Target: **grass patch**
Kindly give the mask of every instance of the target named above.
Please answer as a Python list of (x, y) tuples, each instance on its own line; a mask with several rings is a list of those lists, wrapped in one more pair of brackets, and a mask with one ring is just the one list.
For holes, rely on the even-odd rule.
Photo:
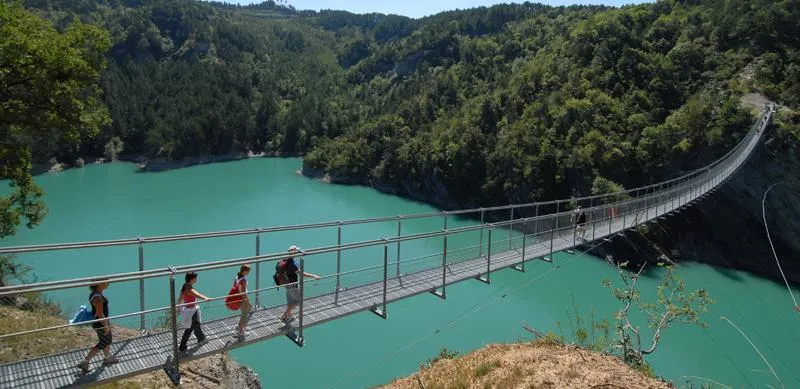
[[(74, 327), (13, 337), (4, 341), (4, 345), (0, 349), (0, 363), (8, 363), (56, 353), (82, 347), (87, 347), (96, 342), (95, 334), (90, 328), (79, 330)], [(31, 311), (23, 311), (13, 307), (0, 306), (0, 334), (6, 334), (65, 324), (67, 321), (45, 312)]]
[(430, 367), (438, 361), (444, 359), (454, 359), (459, 356), (459, 352), (457, 351), (450, 350), (445, 347), (440, 349), (438, 354), (431, 358), (425, 361), (423, 366)]
[(501, 366), (501, 363), (497, 360), (492, 360), (494, 361), (485, 362), (479, 365), (475, 370), (473, 374), (474, 378), (479, 378), (484, 376), (488, 374), (493, 370)]
[(525, 377), (525, 373), (520, 366), (515, 366), (510, 370), (510, 374), (506, 374), (503, 378), (494, 383), (489, 385), (489, 388), (504, 389), (512, 389), (518, 387), (520, 382), (524, 381)]

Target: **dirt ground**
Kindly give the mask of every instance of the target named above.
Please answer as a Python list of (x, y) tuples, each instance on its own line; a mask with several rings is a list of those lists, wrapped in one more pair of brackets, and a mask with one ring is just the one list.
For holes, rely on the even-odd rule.
[(500, 389), (527, 388), (670, 388), (668, 384), (654, 378), (650, 378), (626, 365), (617, 358), (573, 347), (546, 343), (529, 343), (525, 344), (490, 345), (454, 360), (446, 359), (437, 361), (430, 368), (424, 369), (412, 376), (396, 380), (382, 389), (416, 389), (461, 388), (495, 388)]

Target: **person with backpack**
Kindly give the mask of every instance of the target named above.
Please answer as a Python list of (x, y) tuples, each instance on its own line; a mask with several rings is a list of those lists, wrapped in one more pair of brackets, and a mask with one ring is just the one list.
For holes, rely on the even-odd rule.
[(120, 361), (110, 353), (110, 346), (112, 343), (112, 334), (109, 320), (107, 319), (109, 316), (109, 302), (103, 293), (109, 286), (109, 282), (102, 282), (90, 286), (90, 291), (89, 301), (92, 308), (92, 320), (100, 320), (91, 324), (96, 333), (98, 338), (98, 343), (90, 349), (87, 355), (83, 361), (79, 363), (77, 367), (84, 373), (88, 372), (91, 360), (98, 352), (102, 350), (105, 356), (103, 363), (104, 366), (111, 365)]
[(237, 336), (241, 338), (246, 335), (246, 327), (248, 323), (251, 305), (247, 293), (247, 282), (246, 277), (249, 273), (251, 269), (250, 265), (246, 264), (242, 264), (234, 282), (234, 288), (236, 288), (241, 295), (239, 297), (240, 319), (237, 328)]
[(294, 260), (294, 255), (298, 253), (305, 254), (298, 246), (291, 245), (288, 250), (290, 256), (279, 261), (276, 265), (276, 271), (274, 278), (276, 285), (286, 285), (287, 308), (281, 317), (281, 321), (288, 326), (294, 318), (291, 315), (294, 308), (298, 306), (302, 299), (301, 292), (298, 285), (299, 275), (319, 280), (319, 276), (314, 274), (301, 272), (297, 264)]
[(202, 344), (207, 340), (201, 328), (200, 321), (201, 316), (199, 306), (196, 302), (196, 298), (200, 298), (206, 301), (210, 299), (193, 288), (197, 280), (197, 273), (190, 272), (185, 275), (185, 282), (181, 290), (178, 304), (187, 303), (181, 309), (182, 327), (185, 329), (178, 350), (182, 352), (187, 350), (187, 343), (193, 331), (199, 345)]

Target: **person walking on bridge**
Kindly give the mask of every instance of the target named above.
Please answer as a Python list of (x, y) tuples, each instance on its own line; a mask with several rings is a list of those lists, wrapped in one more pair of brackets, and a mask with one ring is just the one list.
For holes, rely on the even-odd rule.
[(179, 304), (186, 303), (181, 309), (182, 327), (185, 329), (180, 343), (179, 351), (187, 351), (187, 343), (193, 331), (199, 345), (203, 344), (206, 339), (201, 327), (201, 314), (199, 306), (196, 302), (197, 297), (207, 301), (210, 299), (193, 288), (197, 280), (197, 273), (190, 272), (185, 275), (185, 283), (182, 288), (178, 302)]
[(107, 319), (109, 316), (108, 300), (103, 293), (109, 286), (109, 282), (102, 282), (90, 286), (91, 294), (90, 292), (89, 301), (92, 307), (92, 314), (93, 320), (100, 320), (91, 324), (96, 333), (98, 338), (98, 343), (90, 349), (84, 360), (77, 365), (84, 373), (88, 372), (91, 360), (101, 349), (106, 357), (103, 360), (103, 365), (110, 365), (120, 361), (110, 353), (110, 346), (112, 342), (112, 334), (109, 320)]
[(247, 292), (247, 282), (246, 277), (249, 273), (251, 269), (250, 265), (246, 264), (242, 264), (236, 278), (235, 284), (238, 287), (239, 293), (242, 293), (241, 297), (240, 306), (241, 313), (237, 328), (237, 336), (241, 338), (245, 336), (250, 313), (251, 306)]
[(586, 215), (581, 206), (579, 205), (575, 210), (572, 216), (572, 220), (575, 224), (575, 230), (574, 234), (576, 239), (584, 240), (585, 229), (586, 223)]
[(290, 256), (280, 261), (276, 267), (275, 281), (279, 285), (287, 284), (286, 286), (287, 308), (281, 317), (281, 321), (288, 326), (294, 318), (291, 315), (293, 310), (299, 305), (302, 300), (301, 292), (298, 285), (299, 276), (309, 277), (317, 280), (321, 279), (318, 275), (302, 272), (299, 268), (294, 260), (294, 256), (299, 253), (304, 254), (302, 250), (296, 246), (292, 245), (288, 250)]

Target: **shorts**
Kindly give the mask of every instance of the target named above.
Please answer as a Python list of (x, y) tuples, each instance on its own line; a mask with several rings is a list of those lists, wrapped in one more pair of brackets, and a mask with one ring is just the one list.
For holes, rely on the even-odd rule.
[(290, 305), (295, 305), (300, 304), (301, 300), (302, 300), (300, 290), (299, 288), (295, 288), (288, 287), (286, 290), (287, 304)]
[(112, 341), (112, 334), (110, 328), (108, 332), (105, 332), (104, 328), (102, 327), (94, 327), (97, 334), (98, 339), (98, 343), (94, 347), (99, 350), (101, 350), (111, 345)]

